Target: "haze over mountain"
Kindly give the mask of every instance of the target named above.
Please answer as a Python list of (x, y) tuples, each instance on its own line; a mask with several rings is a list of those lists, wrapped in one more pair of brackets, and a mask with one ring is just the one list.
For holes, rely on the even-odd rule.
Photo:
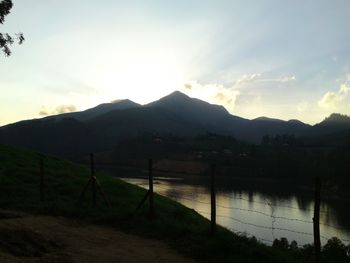
[(0, 143), (6, 143), (61, 155), (74, 155), (81, 154), (91, 151), (101, 151), (111, 149), (121, 141), (141, 136), (145, 133), (151, 133), (157, 136), (167, 135), (184, 136), (191, 136), (208, 132), (234, 136), (238, 139), (249, 142), (259, 143), (264, 135), (288, 134), (297, 136), (318, 136), (343, 131), (350, 130), (350, 117), (344, 115), (334, 114), (317, 125), (311, 126), (297, 120), (291, 120), (287, 121), (265, 117), (249, 120), (232, 115), (222, 106), (192, 98), (176, 90), (167, 96), (148, 104), (142, 106), (129, 100), (124, 100), (102, 104), (88, 110), (45, 117), (41, 119), (27, 120), (4, 126), (0, 128)]

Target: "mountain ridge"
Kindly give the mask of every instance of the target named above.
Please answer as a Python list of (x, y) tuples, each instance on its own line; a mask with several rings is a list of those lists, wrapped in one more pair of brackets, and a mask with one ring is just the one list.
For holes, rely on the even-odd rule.
[(84, 111), (51, 116), (39, 119), (23, 121), (0, 127), (0, 143), (6, 143), (51, 153), (63, 155), (91, 151), (107, 150), (122, 141), (141, 136), (145, 133), (150, 133), (159, 136), (166, 134), (171, 134), (175, 136), (191, 136), (208, 132), (232, 136), (239, 140), (254, 143), (260, 143), (263, 136), (268, 135), (288, 134), (296, 136), (321, 136), (346, 130), (350, 130), (350, 116), (334, 114), (320, 123), (313, 126), (304, 123), (298, 120), (282, 120), (265, 117), (249, 120), (230, 114), (223, 106), (209, 103), (198, 99), (192, 98), (180, 92), (176, 91), (158, 100), (145, 105), (141, 105), (129, 100), (121, 100), (110, 103), (105, 103)]
[(68, 113), (53, 115), (45, 117), (46, 118), (74, 118), (81, 121), (86, 121), (94, 118), (98, 116), (99, 115), (106, 113), (113, 110), (119, 110), (131, 108), (136, 107), (140, 107), (141, 105), (128, 99), (125, 99), (121, 100), (115, 100), (109, 103), (103, 103), (91, 108), (87, 109), (83, 111), (72, 112)]

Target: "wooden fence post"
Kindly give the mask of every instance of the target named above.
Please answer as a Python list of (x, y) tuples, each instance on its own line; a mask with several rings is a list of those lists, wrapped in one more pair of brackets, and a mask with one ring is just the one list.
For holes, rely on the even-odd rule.
[(320, 215), (320, 198), (321, 184), (321, 180), (319, 176), (318, 175), (315, 179), (315, 194), (314, 199), (315, 197), (314, 204), (314, 210), (313, 225), (314, 239), (315, 259), (315, 263), (320, 263), (321, 261), (321, 250), (320, 231), (319, 221)]
[(93, 206), (96, 207), (96, 179), (95, 175), (94, 158), (94, 154), (92, 153), (90, 153), (90, 161), (91, 171), (92, 187), (92, 196)]
[(43, 157), (40, 157), (40, 201), (44, 201), (45, 200), (44, 185), (44, 162)]
[(215, 234), (216, 230), (216, 201), (215, 182), (215, 172), (216, 166), (217, 165), (213, 164), (211, 166), (211, 234), (212, 236)]
[(153, 187), (153, 179), (152, 166), (153, 162), (152, 159), (149, 159), (148, 165), (149, 173), (149, 216), (152, 221), (154, 218), (154, 204)]

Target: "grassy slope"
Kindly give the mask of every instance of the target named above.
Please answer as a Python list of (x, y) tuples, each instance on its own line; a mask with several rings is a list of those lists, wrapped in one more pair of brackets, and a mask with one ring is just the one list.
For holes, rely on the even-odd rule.
[(242, 236), (235, 235), (225, 229), (220, 227), (217, 234), (213, 239), (208, 236), (209, 222), (194, 211), (166, 198), (159, 196), (155, 197), (156, 215), (156, 220), (152, 221), (147, 219), (147, 205), (143, 206), (135, 215), (135, 209), (145, 193), (145, 190), (106, 175), (98, 174), (99, 180), (104, 190), (111, 200), (113, 208), (109, 209), (99, 200), (97, 208), (91, 207), (91, 196), (89, 191), (83, 203), (78, 202), (81, 191), (89, 177), (89, 170), (85, 167), (53, 157), (45, 156), (46, 202), (39, 202), (39, 154), (6, 146), (0, 144), (0, 208), (23, 211), (40, 214), (46, 214), (80, 219), (88, 223), (101, 224), (115, 227), (127, 232), (162, 240), (182, 253), (203, 261), (220, 262), (294, 262), (288, 255)]

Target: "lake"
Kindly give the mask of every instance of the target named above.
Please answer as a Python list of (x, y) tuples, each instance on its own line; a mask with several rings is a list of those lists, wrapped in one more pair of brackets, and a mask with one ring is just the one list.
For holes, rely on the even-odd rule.
[[(254, 236), (262, 242), (271, 245), (275, 238), (286, 237), (289, 241), (296, 240), (299, 246), (309, 243), (313, 243), (313, 226), (312, 222), (314, 205), (312, 191), (306, 191), (308, 194), (294, 194), (291, 185), (285, 186), (281, 184), (273, 185), (269, 182), (270, 189), (265, 188), (262, 182), (256, 182), (254, 187), (253, 182), (244, 183), (226, 177), (222, 180), (217, 179), (216, 197), (217, 203), (217, 223), (237, 233)], [(208, 185), (208, 178), (183, 176), (178, 178), (155, 177), (154, 184), (154, 191), (177, 201), (194, 210), (210, 220), (210, 191)], [(346, 244), (350, 244), (350, 222), (349, 203), (338, 201), (321, 201), (320, 223), (321, 241), (324, 245), (330, 237), (336, 236)], [(121, 178), (128, 182), (148, 189), (148, 177), (138, 178)], [(253, 185), (252, 189), (248, 188)]]

